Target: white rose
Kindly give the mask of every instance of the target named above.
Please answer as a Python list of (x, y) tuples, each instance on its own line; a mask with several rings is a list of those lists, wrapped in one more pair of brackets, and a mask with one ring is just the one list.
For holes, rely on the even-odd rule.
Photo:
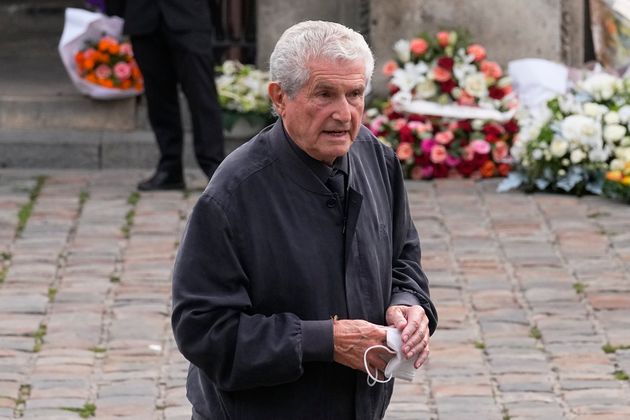
[(595, 162), (606, 162), (609, 156), (609, 150), (606, 148), (595, 148), (591, 150), (590, 150), (588, 154), (590, 161)]
[(598, 122), (591, 118), (581, 115), (570, 115), (561, 122), (561, 132), (563, 137), (568, 140), (577, 142), (584, 145), (592, 147), (601, 147), (602, 143), (601, 126)]
[(554, 137), (554, 138), (551, 143), (550, 147), (551, 153), (554, 157), (561, 157), (565, 155), (567, 153), (568, 149), (568, 142), (563, 139), (560, 137)]
[(613, 159), (610, 163), (610, 170), (614, 171), (617, 170), (623, 170), (624, 168), (624, 162), (619, 159)]
[(623, 138), (620, 143), (621, 146), (626, 147), (630, 146), (630, 136), (627, 136)]
[(616, 77), (607, 73), (600, 72), (592, 75), (578, 85), (598, 100), (608, 100), (613, 96), (619, 84), (619, 79)]
[(624, 105), (619, 109), (618, 114), (621, 122), (624, 123), (628, 123), (630, 120), (630, 105)]
[(429, 99), (433, 97), (437, 94), (437, 85), (431, 80), (425, 77), (423, 77), (421, 81), (415, 86), (415, 97), (422, 99)]
[(484, 121), (479, 119), (475, 119), (471, 121), (471, 126), (475, 131), (479, 131), (483, 128), (484, 124)]
[(393, 48), (398, 57), (400, 61), (406, 63), (410, 61), (410, 41), (402, 39), (395, 43)]
[(568, 159), (565, 158), (561, 160), (561, 164), (564, 166), (568, 167), (570, 164), (571, 163), (569, 159)]
[(562, 169), (559, 169), (558, 171), (558, 175), (561, 176), (565, 176), (566, 174), (566, 170)]
[(573, 164), (577, 164), (583, 161), (586, 156), (586, 155), (581, 149), (577, 149), (573, 151), (572, 150), (570, 157), (570, 159)]
[(609, 142), (614, 142), (618, 141), (623, 138), (626, 133), (626, 128), (619, 124), (612, 124), (605, 126), (603, 133), (604, 139)]
[(607, 124), (618, 124), (620, 121), (620, 117), (618, 113), (614, 111), (610, 111), (604, 115), (604, 122)]
[(485, 75), (482, 73), (478, 73), (467, 76), (465, 79), (463, 86), (465, 91), (467, 91), (470, 95), (474, 97), (481, 98), (487, 96), (487, 88)]
[(583, 113), (587, 116), (595, 118), (599, 118), (600, 117), (608, 111), (608, 108), (602, 105), (596, 103), (590, 102), (583, 104)]
[(540, 160), (543, 156), (544, 154), (542, 150), (538, 149), (534, 149), (532, 152), (532, 158), (536, 160)]

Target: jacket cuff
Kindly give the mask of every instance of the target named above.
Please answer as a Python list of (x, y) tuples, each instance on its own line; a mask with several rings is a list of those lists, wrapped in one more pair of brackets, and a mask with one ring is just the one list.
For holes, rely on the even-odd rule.
[(403, 292), (399, 292), (392, 294), (392, 295), (389, 307), (390, 306), (399, 305), (412, 306), (417, 305), (422, 306), (420, 301), (417, 296), (411, 293)]
[(320, 361), (329, 362), (333, 361), (334, 346), (333, 343), (333, 324), (331, 319), (326, 320), (306, 321), (301, 320), (302, 336), (302, 358), (303, 362), (309, 362)]

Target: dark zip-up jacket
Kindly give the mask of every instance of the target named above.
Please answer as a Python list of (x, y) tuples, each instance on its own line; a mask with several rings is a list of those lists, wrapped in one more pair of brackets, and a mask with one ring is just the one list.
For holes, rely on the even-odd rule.
[(382, 144), (363, 126), (348, 154), (349, 172), (346, 216), (337, 198), (293, 151), (282, 127), (280, 119), (227, 157), (194, 207), (181, 243), (174, 270), (172, 326), (179, 349), (191, 363), (188, 380), (188, 396), (201, 419), (381, 419), (391, 396), (393, 383), (368, 387), (365, 374), (333, 362), (332, 317), (359, 319), (384, 325), (386, 308), (393, 304), (421, 304), (430, 319), (430, 332), (436, 329), (437, 314), (429, 296), (428, 281), (421, 268), (419, 239), (410, 216), (401, 170), (392, 149)]

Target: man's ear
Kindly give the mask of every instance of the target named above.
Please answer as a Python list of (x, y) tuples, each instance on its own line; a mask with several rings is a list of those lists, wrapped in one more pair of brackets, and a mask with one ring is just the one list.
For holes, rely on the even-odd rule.
[(268, 86), (268, 93), (271, 100), (276, 111), (280, 117), (282, 117), (285, 109), (285, 102), (287, 98), (286, 94), (283, 91), (279, 83), (275, 82), (270, 82)]

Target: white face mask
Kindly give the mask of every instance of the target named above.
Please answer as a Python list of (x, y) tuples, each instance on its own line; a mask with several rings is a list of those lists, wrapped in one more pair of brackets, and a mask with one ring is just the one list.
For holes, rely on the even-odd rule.
[[(402, 349), (401, 332), (397, 329), (393, 327), (386, 327), (387, 333), (387, 346), (379, 345), (372, 346), (367, 349), (364, 354), (364, 365), (368, 375), (367, 382), (369, 386), (373, 386), (377, 383), (387, 383), (394, 377), (410, 381), (414, 378), (416, 370), (414, 366), (415, 359), (405, 359)], [(368, 352), (376, 348), (381, 348), (396, 356), (388, 362), (384, 372), (385, 380), (381, 380), (377, 378), (378, 371), (374, 375), (370, 372), (367, 360), (367, 356)]]

